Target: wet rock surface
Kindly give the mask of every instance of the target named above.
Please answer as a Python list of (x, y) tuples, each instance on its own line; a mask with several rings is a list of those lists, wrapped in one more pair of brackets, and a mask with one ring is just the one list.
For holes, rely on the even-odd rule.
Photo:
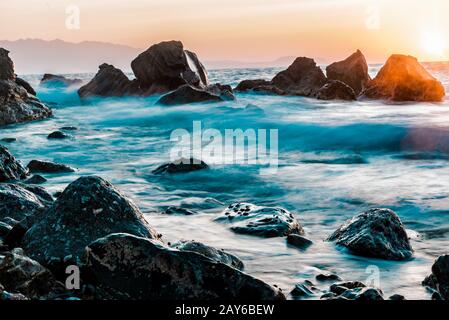
[(320, 100), (339, 100), (352, 101), (357, 99), (355, 92), (352, 88), (341, 81), (335, 80), (330, 80), (322, 87), (318, 90), (316, 94), (316, 98)]
[(407, 234), (401, 221), (397, 215), (392, 211), (388, 209), (371, 209), (356, 216), (349, 220), (331, 235), (327, 240), (334, 241), (339, 245), (346, 247), (353, 253), (362, 256), (373, 257), (390, 260), (403, 260), (411, 258), (413, 253)]
[(237, 92), (249, 92), (265, 94), (282, 95), (286, 94), (285, 93), (284, 91), (277, 87), (270, 81), (262, 79), (257, 79), (253, 80), (244, 80), (240, 82), (234, 90)]
[(45, 265), (52, 259), (63, 259), (68, 256), (72, 256), (74, 261), (79, 263), (83, 257), (85, 246), (96, 239), (117, 232), (125, 232), (139, 236), (158, 239), (159, 235), (146, 221), (142, 214), (135, 204), (108, 182), (96, 176), (86, 176), (78, 179), (69, 185), (53, 204), (42, 214), (42, 218), (29, 229), (23, 240), (24, 249), (30, 257)]
[(47, 180), (47, 179), (40, 175), (33, 175), (33, 176), (25, 181), (26, 184), (42, 184), (48, 181)]
[(224, 264), (215, 262), (203, 255), (193, 252), (176, 250), (167, 247), (156, 241), (125, 234), (113, 234), (97, 240), (87, 247), (87, 267), (97, 285), (97, 293), (100, 297), (105, 295), (117, 299), (169, 300), (226, 299), (244, 299), (250, 297), (256, 300), (274, 300), (285, 299), (284, 295), (279, 291), (263, 282)]
[(22, 87), (31, 95), (36, 96), (37, 93), (36, 92), (28, 82), (21, 78), (16, 77), (15, 80), (16, 84)]
[(176, 161), (161, 165), (152, 172), (155, 174), (162, 174), (167, 173), (169, 174), (184, 173), (201, 170), (208, 169), (209, 167), (204, 161), (197, 159), (192, 158), (188, 159), (182, 158)]
[(66, 133), (58, 130), (51, 133), (46, 137), (49, 139), (64, 139), (71, 138), (69, 137), (71, 136)]
[(309, 280), (305, 280), (301, 282), (296, 284), (294, 289), (290, 292), (291, 296), (295, 299), (302, 299), (315, 296), (319, 293), (319, 289), (315, 287), (313, 283)]
[(170, 206), (163, 211), (162, 214), (173, 215), (193, 215), (196, 213), (193, 211), (185, 208), (173, 206)]
[(193, 87), (189, 85), (183, 85), (174, 91), (167, 94), (160, 98), (157, 103), (163, 105), (170, 106), (175, 105), (195, 103), (214, 102), (220, 102), (225, 101), (221, 96), (202, 89), (198, 89)]
[(28, 171), (27, 169), (23, 167), (21, 163), (12, 155), (6, 147), (0, 145), (0, 182), (5, 182), (14, 180), (18, 180), (26, 178)]
[(296, 234), (289, 234), (287, 237), (287, 243), (300, 249), (304, 250), (306, 249), (313, 244), (313, 242), (303, 236)]
[(41, 80), (39, 85), (43, 86), (66, 87), (80, 85), (82, 84), (82, 80), (78, 79), (69, 79), (61, 75), (48, 74), (44, 74), (43, 78)]
[(445, 96), (445, 90), (442, 84), (431, 75), (418, 61), (415, 57), (403, 55), (392, 55), (373, 80), (368, 84), (366, 89), (363, 93), (365, 97), (376, 99), (382, 99), (394, 101), (419, 101), (440, 102)]
[(303, 235), (304, 231), (301, 225), (291, 213), (284, 209), (279, 207), (268, 207), (258, 206), (248, 203), (234, 203), (224, 210), (223, 215), (217, 218), (216, 221), (226, 222), (231, 225), (231, 230), (237, 233), (266, 237), (279, 237), (286, 236), (293, 234)]
[(368, 66), (365, 58), (363, 54), (360, 50), (358, 50), (347, 58), (345, 60), (333, 63), (326, 68), (326, 72), (328, 80), (336, 80), (340, 81), (344, 83), (353, 89), (355, 95), (359, 95), (365, 88), (371, 79), (368, 73)]
[(367, 301), (377, 301), (384, 300), (382, 291), (376, 288), (368, 287), (364, 284), (360, 282), (356, 281), (350, 282), (344, 282), (336, 283), (330, 286), (328, 293), (322, 295), (321, 299), (330, 300), (344, 300)]
[(171, 245), (171, 247), (181, 251), (189, 251), (204, 255), (205, 256), (216, 262), (219, 262), (240, 270), (243, 270), (244, 266), (243, 262), (236, 256), (226, 252), (224, 250), (220, 250), (202, 243), (194, 241), (187, 241), (183, 240), (175, 243)]
[(32, 173), (69, 173), (77, 171), (73, 168), (67, 165), (48, 161), (36, 160), (32, 160), (27, 166), (28, 170)]
[(445, 300), (449, 300), (449, 255), (442, 255), (436, 259), (431, 269), (432, 273), (424, 280), (422, 284), (434, 290), (438, 294), (440, 298)]

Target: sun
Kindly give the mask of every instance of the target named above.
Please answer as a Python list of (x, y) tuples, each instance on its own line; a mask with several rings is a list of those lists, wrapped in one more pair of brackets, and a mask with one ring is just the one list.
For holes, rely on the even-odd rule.
[(441, 32), (433, 30), (427, 30), (422, 32), (422, 45), (424, 50), (430, 55), (437, 57), (443, 57), (447, 48), (447, 44), (444, 36)]

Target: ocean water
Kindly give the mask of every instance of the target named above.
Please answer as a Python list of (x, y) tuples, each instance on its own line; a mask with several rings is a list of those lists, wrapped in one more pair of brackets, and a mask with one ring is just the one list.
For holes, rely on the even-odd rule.
[[(447, 252), (449, 241), (449, 101), (437, 104), (387, 104), (380, 101), (326, 102), (300, 97), (284, 97), (250, 94), (237, 94), (237, 101), (214, 104), (196, 104), (173, 107), (155, 106), (158, 97), (141, 98), (103, 99), (81, 104), (74, 89), (45, 89), (38, 86), (39, 75), (23, 77), (34, 85), (40, 98), (54, 108), (54, 118), (0, 129), (0, 138), (15, 137), (17, 141), (6, 145), (24, 164), (33, 159), (57, 161), (79, 168), (75, 174), (46, 175), (49, 180), (44, 186), (52, 192), (60, 191), (78, 176), (96, 174), (109, 180), (135, 201), (152, 225), (170, 242), (182, 239), (194, 239), (236, 254), (245, 262), (245, 272), (282, 288), (288, 294), (297, 282), (308, 278), (323, 290), (330, 284), (320, 284), (313, 279), (317, 273), (336, 272), (342, 279), (369, 282), (378, 271), (379, 284), (385, 295), (402, 294), (409, 299), (428, 299), (431, 295), (420, 285), (436, 257)], [(277, 129), (279, 136), (279, 165), (277, 170), (265, 170), (263, 166), (238, 164), (228, 165), (212, 165), (210, 170), (170, 176), (155, 176), (151, 171), (169, 159), (171, 147), (170, 135), (173, 130), (183, 128), (191, 131), (193, 121), (201, 121), (204, 128), (224, 129)], [(414, 258), (408, 261), (394, 262), (355, 256), (323, 240), (347, 219), (362, 211), (374, 207), (387, 207), (396, 211), (405, 224), (415, 251)], [(283, 238), (266, 239), (235, 234), (224, 224), (213, 221), (230, 204), (238, 201), (286, 207), (299, 219), (314, 244), (304, 251), (288, 246)], [(280, 69), (264, 69), (214, 70), (209, 72), (211, 81), (236, 85), (241, 79), (270, 78)], [(72, 132), (73, 138), (53, 141), (46, 138), (49, 133), (63, 126), (77, 126), (79, 130)], [(444, 84), (449, 93), (449, 64), (433, 64), (427, 66)], [(166, 206), (182, 206), (198, 212), (191, 216), (174, 216), (159, 214)], [(249, 104), (258, 105), (264, 112), (245, 112), (244, 107)], [(93, 74), (69, 75), (89, 80)], [(372, 66), (369, 70), (374, 76), (380, 66)]]

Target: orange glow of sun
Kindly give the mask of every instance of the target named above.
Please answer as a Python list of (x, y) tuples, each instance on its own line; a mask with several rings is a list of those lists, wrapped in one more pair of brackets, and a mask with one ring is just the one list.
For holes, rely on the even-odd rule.
[(437, 57), (444, 57), (447, 48), (447, 44), (446, 40), (444, 36), (441, 32), (433, 30), (422, 31), (422, 45), (424, 50), (430, 55)]

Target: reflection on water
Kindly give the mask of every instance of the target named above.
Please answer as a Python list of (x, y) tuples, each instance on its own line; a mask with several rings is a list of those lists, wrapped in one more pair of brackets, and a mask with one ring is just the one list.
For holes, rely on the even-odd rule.
[[(380, 285), (387, 296), (396, 293), (412, 298), (429, 298), (419, 282), (429, 273), (433, 258), (447, 252), (449, 228), (449, 101), (439, 104), (384, 104), (380, 102), (325, 102), (297, 97), (277, 97), (265, 95), (240, 94), (235, 102), (205, 105), (192, 105), (166, 108), (153, 105), (159, 97), (140, 99), (107, 99), (81, 104), (74, 89), (64, 90), (41, 89), (37, 87), (38, 76), (24, 77), (34, 83), (40, 98), (54, 105), (55, 115), (53, 119), (0, 129), (0, 138), (15, 137), (17, 141), (7, 146), (24, 163), (36, 158), (57, 161), (79, 168), (75, 174), (52, 176), (46, 186), (50, 191), (59, 191), (79, 175), (96, 174), (110, 180), (136, 201), (149, 220), (168, 242), (182, 238), (202, 241), (237, 254), (245, 263), (247, 272), (279, 286), (288, 293), (300, 279), (312, 279), (319, 272), (328, 271), (337, 272), (343, 279), (365, 281), (370, 275), (365, 269), (374, 264), (380, 269)], [(169, 159), (170, 133), (177, 128), (192, 130), (192, 121), (202, 121), (203, 128), (228, 129), (279, 129), (279, 167), (276, 172), (267, 170), (262, 176), (258, 167), (245, 165), (215, 165), (208, 171), (172, 176), (154, 176), (150, 171)], [(380, 206), (392, 208), (400, 215), (409, 231), (415, 251), (415, 259), (405, 262), (390, 262), (353, 256), (322, 241), (345, 220), (363, 209)], [(314, 245), (304, 252), (288, 246), (283, 238), (264, 239), (234, 234), (225, 225), (212, 221), (224, 208), (234, 201), (283, 206), (293, 212), (302, 223)], [(211, 70), (210, 78), (215, 82), (235, 84), (244, 78), (270, 78), (278, 69)], [(76, 126), (79, 130), (72, 132), (73, 138), (61, 141), (47, 141), (48, 133), (64, 126)], [(185, 207), (199, 213), (192, 216), (159, 215), (162, 208), (173, 205)], [(448, 86), (449, 70), (434, 67), (435, 74)], [(264, 113), (245, 112), (244, 107), (251, 103), (263, 109)], [(76, 75), (86, 80), (93, 75)]]

